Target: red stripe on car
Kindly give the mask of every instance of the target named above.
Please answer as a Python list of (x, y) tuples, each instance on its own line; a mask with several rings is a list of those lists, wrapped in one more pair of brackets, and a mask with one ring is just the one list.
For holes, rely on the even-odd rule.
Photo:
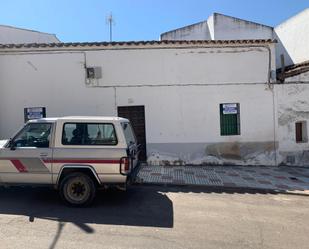
[(25, 166), (24, 166), (20, 160), (18, 160), (12, 159), (14, 160), (10, 160), (15, 167), (18, 171), (23, 173), (28, 172), (28, 171)]
[(44, 163), (82, 163), (99, 164), (120, 164), (120, 160), (91, 160), (84, 159), (86, 160), (80, 159), (73, 160), (71, 159), (56, 159), (52, 160), (52, 159), (50, 160), (43, 160)]

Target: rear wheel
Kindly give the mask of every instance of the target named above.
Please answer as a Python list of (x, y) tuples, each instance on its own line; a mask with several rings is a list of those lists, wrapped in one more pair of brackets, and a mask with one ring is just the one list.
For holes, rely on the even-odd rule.
[(81, 173), (77, 172), (79, 173), (72, 173), (64, 177), (65, 178), (61, 181), (60, 188), (60, 194), (63, 200), (67, 203), (72, 206), (86, 206), (92, 203), (96, 193), (96, 189), (95, 185), (93, 181), (88, 175)]

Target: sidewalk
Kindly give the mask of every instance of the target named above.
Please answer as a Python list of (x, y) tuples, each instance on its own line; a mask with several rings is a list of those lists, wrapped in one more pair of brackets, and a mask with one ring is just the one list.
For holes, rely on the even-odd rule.
[(145, 184), (183, 185), (189, 185), (236, 188), (261, 189), (269, 190), (290, 191), (299, 191), (309, 194), (309, 168), (289, 167), (278, 167), (256, 166), (154, 166), (142, 165), (137, 177), (137, 182)]

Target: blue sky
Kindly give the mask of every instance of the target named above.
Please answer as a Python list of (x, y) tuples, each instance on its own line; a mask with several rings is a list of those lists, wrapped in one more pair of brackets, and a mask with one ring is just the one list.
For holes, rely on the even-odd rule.
[(167, 31), (204, 20), (214, 12), (225, 14), (273, 26), (278, 24), (306, 8), (309, 7), (309, 0), (260, 0), (256, 1), (250, 0), (86, 0), (12, 0), (8, 1), (1, 1), (0, 14), (0, 24), (14, 26), (56, 34), (60, 40), (65, 42), (84, 41), (104, 41), (109, 40), (109, 32), (106, 23), (106, 18), (111, 11), (114, 15), (115, 21), (113, 28), (113, 40), (121, 41), (136, 40), (158, 40), (160, 34)]

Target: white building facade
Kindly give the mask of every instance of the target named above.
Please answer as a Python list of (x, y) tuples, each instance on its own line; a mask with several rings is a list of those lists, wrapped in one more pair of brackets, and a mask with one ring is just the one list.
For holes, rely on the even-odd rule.
[(149, 164), (207, 164), (274, 165), (287, 164), (294, 165), (299, 164), (299, 151), (304, 148), (308, 150), (308, 143), (296, 143), (294, 133), (290, 131), (288, 145), (285, 130), (287, 124), (280, 119), (281, 112), (290, 106), (283, 105), (288, 94), (284, 86), (278, 85), (276, 80), (275, 43), (271, 40), (224, 40), (220, 41), (180, 41), (109, 43), (77, 43), (24, 46), (0, 45), (0, 139), (9, 138), (24, 122), (23, 110), (28, 107), (45, 107), (48, 117), (71, 115), (116, 115), (128, 117), (132, 119)]
[[(161, 41), (102, 43), (60, 43), (54, 35), (0, 26), (0, 62), (0, 139), (9, 138), (24, 122), (24, 109), (31, 107), (44, 107), (48, 117), (56, 116), (77, 115), (122, 116), (130, 119), (133, 125), (139, 141), (142, 145), (142, 160), (146, 160), (151, 164), (180, 165), (186, 164), (241, 165), (284, 165), (309, 166), (308, 126), (309, 118), (309, 66), (307, 34), (309, 30), (309, 13), (308, 9), (275, 28), (252, 22), (216, 13), (210, 16), (206, 21), (161, 34)], [(25, 43), (25, 45), (16, 45), (8, 43)]]
[(204, 21), (184, 27), (180, 28), (170, 31), (161, 34), (161, 40), (230, 40), (253, 39), (274, 39), (273, 27), (229, 16), (218, 13), (214, 13), (205, 21)]
[(278, 133), (281, 140), (279, 146), (279, 150), (286, 159), (288, 164), (293, 164), (301, 166), (309, 166), (309, 160), (308, 128), (309, 116), (309, 61), (286, 67), (284, 73), (280, 72), (282, 70), (278, 70), (278, 77), (281, 83), (276, 85), (276, 90), (278, 97)]
[(51, 34), (32, 30), (25, 29), (4, 25), (0, 25), (0, 44), (15, 44), (36, 43), (59, 43), (60, 41), (56, 36), (55, 34)]
[(275, 34), (274, 38), (278, 41), (277, 50), (277, 64), (279, 68), (281, 65), (281, 60), (280, 56), (284, 54), (285, 61), (285, 65), (289, 65), (298, 64), (309, 60), (309, 35), (308, 37), (309, 29), (309, 7), (303, 11), (274, 28)]

